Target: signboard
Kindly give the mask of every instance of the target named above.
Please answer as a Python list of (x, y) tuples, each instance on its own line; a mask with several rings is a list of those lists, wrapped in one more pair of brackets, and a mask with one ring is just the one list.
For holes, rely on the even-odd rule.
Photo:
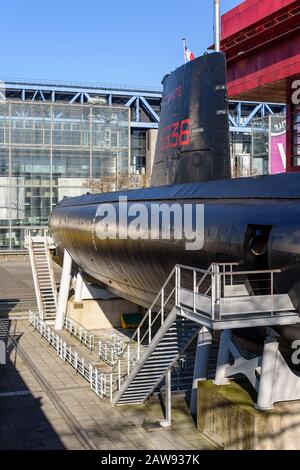
[(275, 174), (282, 173), (286, 172), (286, 120), (285, 116), (270, 116), (270, 132), (269, 155), (269, 174)]

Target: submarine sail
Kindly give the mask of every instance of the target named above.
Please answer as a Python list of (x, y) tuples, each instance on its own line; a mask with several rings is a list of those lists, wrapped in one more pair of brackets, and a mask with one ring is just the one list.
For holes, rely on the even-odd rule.
[(189, 62), (163, 78), (163, 95), (159, 129), (152, 173), (151, 186), (157, 186), (173, 184), (201, 182), (216, 179), (230, 178), (230, 161), (229, 142), (228, 109), (226, 90), (226, 65), (224, 55), (220, 53), (212, 53), (203, 56)]

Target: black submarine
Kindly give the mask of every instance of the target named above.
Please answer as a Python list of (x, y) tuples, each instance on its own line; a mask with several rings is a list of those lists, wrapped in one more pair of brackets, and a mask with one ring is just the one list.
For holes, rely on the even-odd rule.
[[(212, 262), (221, 263), (238, 262), (243, 270), (281, 269), (275, 277), (275, 292), (288, 292), (296, 310), (300, 309), (300, 174), (294, 173), (235, 179), (231, 179), (228, 113), (228, 104), (226, 88), (226, 62), (222, 52), (214, 52), (202, 56), (180, 67), (163, 79), (163, 94), (161, 116), (150, 188), (80, 196), (62, 200), (53, 210), (49, 222), (50, 230), (59, 251), (67, 250), (77, 266), (90, 276), (101, 286), (105, 285), (109, 291), (148, 308), (176, 263), (207, 269)], [(99, 205), (110, 204), (118, 209), (120, 197), (126, 198), (128, 208), (139, 202), (148, 208), (154, 203), (162, 203), (168, 206), (190, 204), (193, 208), (198, 204), (204, 204), (204, 236), (202, 249), (186, 250), (185, 238), (165, 240), (160, 235), (164, 228), (161, 220), (157, 237), (145, 236), (137, 239), (117, 237), (100, 238), (95, 235)], [(281, 333), (288, 341), (300, 335), (299, 328), (287, 326), (280, 329)], [(170, 232), (176, 231), (175, 219), (170, 218)], [(115, 223), (118, 234), (122, 222), (117, 217)], [(192, 209), (192, 218), (197, 213)]]

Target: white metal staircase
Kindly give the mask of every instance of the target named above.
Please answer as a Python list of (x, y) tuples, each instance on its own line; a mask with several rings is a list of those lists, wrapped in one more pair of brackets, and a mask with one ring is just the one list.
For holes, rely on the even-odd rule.
[[(51, 268), (47, 239), (33, 239), (29, 236), (28, 242), (39, 309), (39, 315), (31, 315), (31, 323), (61, 354), (61, 358), (70, 362), (90, 383), (92, 388), (101, 398), (108, 397), (113, 404), (121, 404), (142, 403), (164, 383), (168, 403), (165, 423), (170, 423), (171, 369), (177, 366), (181, 358), (191, 347), (199, 331), (196, 354), (200, 353), (198, 364), (202, 361), (202, 371), (193, 376), (194, 380), (212, 378), (216, 384), (223, 384), (236, 373), (242, 373), (255, 383), (259, 382), (258, 407), (265, 410), (275, 401), (284, 401), (300, 397), (300, 379), (283, 364), (276, 341), (268, 338), (264, 346), (264, 350), (274, 349), (274, 354), (249, 359), (241, 357), (231, 340), (231, 330), (237, 328), (248, 328), (254, 326), (267, 326), (270, 331), (274, 325), (294, 325), (300, 322), (299, 314), (295, 309), (288, 294), (283, 293), (277, 294), (274, 287), (279, 270), (252, 271), (238, 271), (237, 263), (213, 264), (206, 271), (187, 266), (176, 265), (169, 276), (126, 347), (113, 356), (111, 372), (97, 370), (91, 363), (86, 371), (71, 348), (41, 317), (48, 318), (52, 316), (56, 297), (54, 279)], [(295, 393), (285, 393), (291, 389), (281, 385), (287, 381), (293, 381)], [(270, 388), (270, 371), (277, 367), (277, 372)], [(209, 340), (204, 338), (205, 332), (212, 333)], [(261, 366), (259, 381), (256, 373)], [(270, 367), (269, 356), (273, 362)], [(231, 360), (229, 355), (233, 356), (233, 365)]]
[[(280, 272), (275, 270), (257, 271), (235, 271), (236, 263), (228, 264), (212, 264), (208, 270), (201, 270), (186, 266), (176, 265), (119, 359), (113, 370), (113, 374), (116, 378), (113, 399), (114, 404), (142, 403), (150, 396), (165, 376), (167, 371), (175, 364), (181, 354), (190, 344), (204, 325), (211, 330), (222, 330), (255, 326), (266, 326), (299, 323), (299, 315), (295, 310), (288, 294), (274, 294), (274, 276)], [(212, 351), (216, 357), (220, 341), (214, 341)], [(255, 282), (249, 283), (249, 279), (255, 278)]]
[(138, 365), (134, 367), (121, 388), (114, 398), (114, 403), (122, 404), (129, 403), (141, 403), (147, 399), (164, 377), (167, 370), (178, 360), (180, 353), (182, 353), (198, 333), (200, 325), (178, 316), (176, 312), (176, 307), (171, 312), (140, 360)]
[(40, 316), (43, 320), (54, 320), (56, 315), (57, 303), (57, 296), (55, 280), (51, 262), (47, 232), (45, 232), (43, 236), (32, 237), (30, 232), (28, 232), (26, 243), (29, 251), (31, 265), (38, 308)]

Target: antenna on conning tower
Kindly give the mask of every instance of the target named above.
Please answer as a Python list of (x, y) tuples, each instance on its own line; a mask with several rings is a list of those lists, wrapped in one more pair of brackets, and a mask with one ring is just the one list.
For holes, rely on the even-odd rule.
[(220, 0), (214, 0), (214, 39), (215, 51), (218, 52), (220, 51), (220, 28), (221, 30), (220, 23)]

